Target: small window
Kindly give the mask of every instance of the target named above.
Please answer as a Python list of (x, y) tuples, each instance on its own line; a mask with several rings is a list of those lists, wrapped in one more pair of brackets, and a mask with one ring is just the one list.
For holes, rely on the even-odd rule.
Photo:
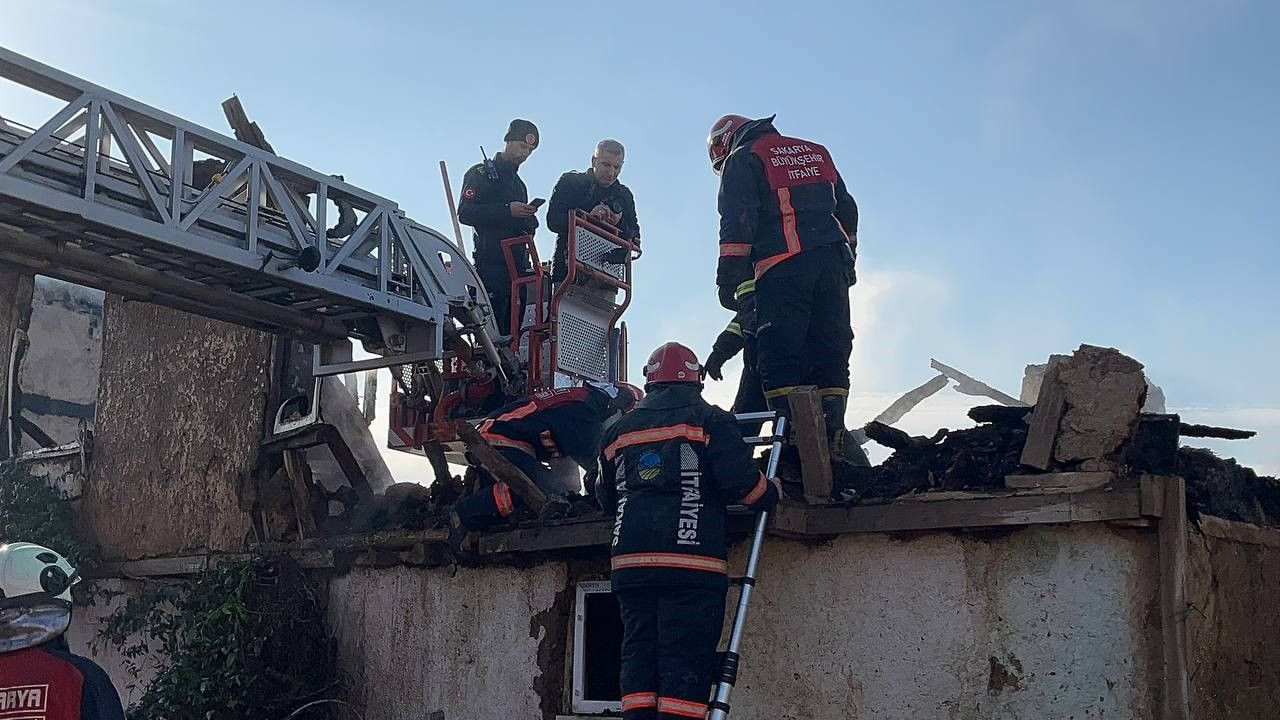
[(611, 590), (610, 581), (581, 581), (577, 586), (574, 624), (572, 712), (579, 713), (621, 712), (620, 689), (620, 655), (622, 636), (622, 626), (618, 604)]

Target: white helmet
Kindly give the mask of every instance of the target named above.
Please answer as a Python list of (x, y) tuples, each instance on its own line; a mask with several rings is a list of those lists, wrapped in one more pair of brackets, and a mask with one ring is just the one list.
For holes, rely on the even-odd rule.
[(81, 579), (74, 567), (60, 554), (48, 548), (30, 543), (17, 542), (0, 545), (0, 607), (17, 598), (38, 599), (30, 596), (37, 596), (71, 602), (70, 588)]

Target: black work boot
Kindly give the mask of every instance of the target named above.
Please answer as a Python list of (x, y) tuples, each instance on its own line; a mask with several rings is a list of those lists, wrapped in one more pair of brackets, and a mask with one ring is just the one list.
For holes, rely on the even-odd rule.
[(451, 562), (453, 574), (459, 565), (475, 563), (478, 558), (474, 545), (467, 543), (469, 530), (457, 512), (450, 512), (449, 523), (449, 531), (447, 554)]
[(852, 467), (870, 467), (869, 459), (856, 439), (845, 427), (844, 420), (847, 401), (847, 396), (830, 394), (824, 396), (820, 399), (830, 447), (830, 455), (834, 468), (838, 471), (841, 465)]

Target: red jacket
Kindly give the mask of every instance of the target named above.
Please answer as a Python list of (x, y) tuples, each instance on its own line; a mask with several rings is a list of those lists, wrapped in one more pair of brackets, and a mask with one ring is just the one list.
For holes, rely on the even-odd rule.
[(118, 694), (104, 671), (89, 659), (41, 646), (0, 654), (0, 718), (18, 720), (124, 720), (124, 714)]

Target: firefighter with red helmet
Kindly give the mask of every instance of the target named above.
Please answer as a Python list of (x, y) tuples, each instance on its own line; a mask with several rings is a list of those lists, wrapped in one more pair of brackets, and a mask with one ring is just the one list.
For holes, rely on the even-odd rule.
[(124, 720), (124, 712), (117, 692), (104, 670), (91, 660), (71, 653), (65, 638), (72, 616), (71, 587), (80, 580), (75, 568), (58, 552), (31, 542), (0, 543), (0, 718), (54, 720)]
[[(550, 495), (563, 495), (576, 492), (577, 488), (560, 484), (546, 463), (557, 458), (572, 458), (590, 474), (594, 473), (604, 425), (616, 416), (631, 409), (645, 395), (639, 388), (624, 382), (590, 383), (582, 386), (542, 390), (497, 410), (481, 423), (479, 430), (482, 437), (498, 452), (519, 469), (544, 492)], [(460, 500), (455, 508), (457, 523), (463, 531), (481, 530), (514, 514), (516, 499), (507, 483), (488, 477), (483, 489)]]
[(706, 402), (701, 395), (702, 367), (692, 350), (672, 341), (654, 351), (645, 367), (646, 398), (605, 431), (596, 495), (603, 509), (615, 518), (611, 552), (612, 587), (620, 607), (623, 626), (621, 685), (623, 717), (627, 720), (704, 718), (715, 668), (714, 660), (724, 618), (726, 592), (727, 505), (741, 504), (753, 509), (770, 509), (779, 497), (778, 488), (758, 470), (733, 415)]
[(747, 272), (755, 279), (758, 364), (764, 394), (772, 410), (788, 413), (788, 394), (798, 386), (811, 385), (818, 387), (834, 460), (867, 465), (865, 454), (844, 428), (853, 334), (850, 317), (849, 289), (855, 282), (858, 210), (828, 150), (817, 142), (783, 135), (773, 126), (773, 117), (752, 120), (739, 115), (726, 115), (715, 123), (707, 140), (712, 169), (721, 176), (718, 206), (721, 220), (717, 285), (721, 302), (727, 309), (737, 309), (734, 292), (740, 277)]

